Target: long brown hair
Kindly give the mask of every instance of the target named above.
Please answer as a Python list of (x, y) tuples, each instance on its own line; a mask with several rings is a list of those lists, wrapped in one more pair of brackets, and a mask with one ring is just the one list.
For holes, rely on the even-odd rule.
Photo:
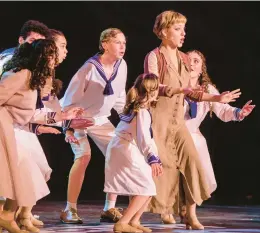
[(50, 77), (55, 78), (55, 69), (49, 67), (49, 61), (50, 57), (55, 58), (55, 63), (58, 64), (58, 55), (57, 48), (54, 41), (46, 39), (40, 39), (35, 41), (31, 44), (27, 43), (27, 42), (19, 46), (19, 47), (15, 52), (12, 58), (4, 65), (2, 74), (7, 71), (13, 70), (13, 72), (17, 72), (23, 69), (27, 69), (31, 71), (32, 75), (29, 85), (31, 90), (35, 90), (38, 89), (46, 84), (46, 79)]
[[(151, 96), (155, 95), (155, 93), (159, 88), (159, 81), (158, 77), (154, 74), (150, 73), (146, 74), (142, 74), (138, 76), (135, 82), (133, 87), (128, 91), (126, 98), (126, 105), (125, 105), (123, 113), (125, 114), (129, 114), (131, 112), (138, 112), (141, 107), (146, 104), (148, 100)], [(150, 103), (150, 107), (155, 107), (156, 101), (154, 101)]]
[(53, 88), (51, 92), (51, 95), (56, 95), (57, 97), (60, 93), (63, 87), (63, 82), (59, 79), (54, 78), (53, 81), (52, 86), (53, 84)]
[[(207, 71), (206, 60), (205, 56), (199, 51), (197, 50), (191, 50), (187, 52), (187, 56), (188, 55), (193, 52), (200, 56), (200, 57), (202, 60), (202, 72), (198, 80), (199, 85), (202, 86), (204, 91), (208, 93), (209, 93), (209, 84), (215, 87), (216, 89), (216, 85), (214, 84), (209, 76)], [(208, 102), (210, 107), (210, 117), (212, 117), (213, 106), (211, 102)]]

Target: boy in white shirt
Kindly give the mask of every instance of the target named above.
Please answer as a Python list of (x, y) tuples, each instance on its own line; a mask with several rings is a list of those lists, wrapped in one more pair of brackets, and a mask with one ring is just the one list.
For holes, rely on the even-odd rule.
[[(113, 107), (118, 113), (122, 113), (125, 103), (125, 89), (127, 74), (127, 65), (123, 58), (126, 47), (126, 40), (122, 31), (116, 28), (110, 28), (105, 30), (101, 33), (99, 46), (100, 52), (86, 61), (84, 65), (77, 72), (72, 79), (61, 102), (64, 110), (75, 106), (84, 108), (84, 112), (83, 116), (87, 118), (95, 118), (95, 125), (85, 129), (78, 129), (73, 132), (70, 130), (66, 130), (66, 141), (70, 143), (75, 157), (74, 163), (71, 169), (69, 177), (68, 188), (67, 206), (60, 216), (61, 221), (65, 223), (82, 223), (82, 219), (77, 214), (77, 201), (82, 185), (87, 167), (91, 157), (91, 149), (86, 135), (90, 136), (105, 156), (107, 146), (114, 134), (114, 127), (108, 118)], [(115, 204), (117, 196), (116, 194), (107, 194), (106, 203), (103, 211), (101, 215), (101, 221), (110, 221), (117, 222), (122, 214), (115, 208)]]

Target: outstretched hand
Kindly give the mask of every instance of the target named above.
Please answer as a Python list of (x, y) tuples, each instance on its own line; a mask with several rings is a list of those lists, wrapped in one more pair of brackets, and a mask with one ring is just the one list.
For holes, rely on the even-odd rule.
[(246, 117), (252, 112), (255, 107), (255, 105), (251, 105), (252, 101), (253, 100), (249, 100), (242, 108), (240, 112), (239, 113), (239, 117), (238, 115), (239, 120), (242, 120)]
[(39, 126), (37, 130), (39, 132), (37, 133), (44, 134), (61, 134), (61, 133), (58, 129), (51, 127), (40, 125), (42, 126)]
[(241, 94), (240, 89), (237, 89), (230, 92), (228, 91), (221, 93), (218, 97), (218, 102), (223, 103), (235, 102), (237, 98), (239, 98)]
[(65, 120), (69, 120), (81, 117), (84, 111), (84, 109), (80, 107), (76, 107), (72, 108), (62, 113), (64, 121)]
[(94, 119), (74, 119), (71, 121), (70, 128), (77, 129), (82, 129), (87, 128), (94, 125)]

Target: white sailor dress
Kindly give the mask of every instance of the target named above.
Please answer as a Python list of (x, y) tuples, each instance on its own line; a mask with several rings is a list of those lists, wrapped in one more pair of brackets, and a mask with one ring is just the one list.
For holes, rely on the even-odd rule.
[(109, 193), (114, 193), (120, 195), (128, 195), (133, 196), (137, 195), (152, 196), (156, 195), (156, 188), (153, 180), (151, 166), (152, 163), (161, 163), (158, 154), (157, 148), (153, 138), (151, 126), (152, 121), (150, 112), (146, 109), (141, 109), (136, 113), (131, 113), (127, 115), (120, 115), (121, 120), (115, 131), (116, 136), (112, 139), (107, 148), (105, 164), (105, 177), (104, 192)]

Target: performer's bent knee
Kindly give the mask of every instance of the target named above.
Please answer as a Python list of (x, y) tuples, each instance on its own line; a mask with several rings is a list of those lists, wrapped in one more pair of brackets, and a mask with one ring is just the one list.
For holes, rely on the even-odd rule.
[(91, 158), (91, 154), (89, 153), (85, 153), (80, 155), (75, 155), (74, 162), (76, 162), (76, 161), (82, 164), (83, 165), (88, 165), (89, 162)]

